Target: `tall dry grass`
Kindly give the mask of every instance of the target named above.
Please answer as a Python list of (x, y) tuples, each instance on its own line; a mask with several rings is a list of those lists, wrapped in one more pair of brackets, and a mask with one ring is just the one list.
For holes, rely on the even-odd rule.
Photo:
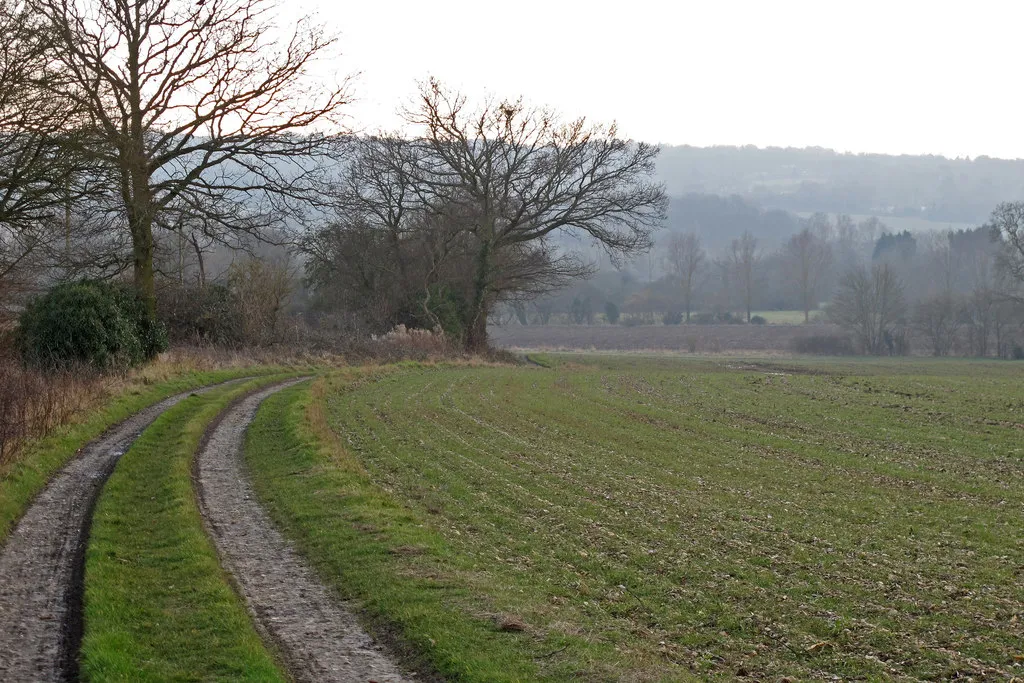
[(404, 360), (433, 362), (448, 361), (471, 363), (517, 363), (513, 354), (496, 350), (481, 356), (469, 357), (441, 332), (411, 329), (400, 326), (381, 337), (357, 340), (347, 339), (328, 348), (324, 345), (285, 345), (239, 349), (210, 346), (178, 347), (162, 354), (146, 365), (124, 373), (102, 374), (88, 368), (44, 373), (23, 367), (9, 342), (0, 336), (0, 473), (17, 458), (29, 442), (44, 436), (57, 427), (71, 423), (86, 412), (97, 408), (110, 398), (141, 387), (162, 383), (188, 373), (270, 366), (287, 367), (337, 367), (386, 364)]
[(0, 468), (17, 457), (28, 441), (43, 436), (56, 427), (70, 422), (77, 414), (93, 405), (103, 393), (102, 380), (96, 373), (85, 371), (67, 371), (46, 374), (25, 368), (8, 353), (0, 357)]

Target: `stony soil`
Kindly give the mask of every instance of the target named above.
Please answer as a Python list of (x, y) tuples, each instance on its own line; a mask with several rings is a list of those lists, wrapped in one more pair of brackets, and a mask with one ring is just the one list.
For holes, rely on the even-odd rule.
[(276, 645), (291, 674), (299, 681), (318, 681), (397, 683), (415, 679), (400, 670), (362, 628), (350, 610), (330, 593), (277, 530), (257, 501), (246, 474), (241, 454), (244, 435), (261, 402), (271, 394), (295, 383), (293, 381), (256, 392), (229, 408), (209, 432), (197, 457), (196, 478), (202, 512), (224, 565), (234, 578), (262, 634)]
[(0, 551), (0, 681), (50, 681), (74, 679), (77, 675), (77, 657), (82, 631), (82, 600), (84, 556), (94, 505), (104, 484), (120, 458), (144, 430), (165, 411), (193, 393), (203, 393), (210, 388), (173, 396), (142, 411), (112, 428), (103, 436), (87, 445), (42, 491), (23, 516)]

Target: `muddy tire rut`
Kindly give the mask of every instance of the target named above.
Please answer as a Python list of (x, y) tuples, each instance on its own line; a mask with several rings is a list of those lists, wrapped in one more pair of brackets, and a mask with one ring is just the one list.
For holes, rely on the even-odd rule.
[(279, 532), (255, 498), (242, 458), (244, 435), (262, 401), (275, 392), (305, 380), (295, 380), (255, 392), (228, 408), (210, 429), (197, 456), (194, 471), (201, 511), (223, 564), (231, 574), (263, 637), (274, 645), (292, 676), (299, 681), (398, 683), (416, 679), (400, 669), (363, 629), (352, 612), (325, 587)]
[(121, 457), (141, 434), (163, 413), (192, 394), (206, 393), (213, 386), (172, 396), (149, 407), (111, 428), (102, 436), (86, 445), (50, 482), (31, 504), (0, 550), (0, 681), (63, 681), (76, 679), (78, 674), (78, 654), (82, 633), (82, 607), (84, 560), (93, 510), (103, 486)]

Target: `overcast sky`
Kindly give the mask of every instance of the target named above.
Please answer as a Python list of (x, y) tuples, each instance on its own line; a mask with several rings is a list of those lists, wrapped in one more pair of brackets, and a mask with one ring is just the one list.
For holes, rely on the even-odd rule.
[(1024, 62), (1024, 2), (875, 0), (798, 2), (794, 0), (653, 2), (646, 0), (571, 2), (551, 0), (397, 2), (393, 0), (303, 0), (341, 35), (342, 69), (361, 72), (354, 90), (360, 101), (350, 110), (357, 124), (368, 129), (395, 126), (394, 110), (415, 92), (415, 82), (432, 75), (471, 94), (524, 95), (529, 101), (602, 121), (616, 120), (627, 136), (654, 142), (697, 145), (736, 144), (831, 147), (841, 151), (1024, 157), (1020, 68)]

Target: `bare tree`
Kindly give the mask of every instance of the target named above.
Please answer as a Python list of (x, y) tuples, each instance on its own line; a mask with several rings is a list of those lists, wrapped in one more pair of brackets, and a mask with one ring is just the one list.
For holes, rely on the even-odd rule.
[(70, 101), (45, 92), (38, 84), (46, 68), (49, 39), (38, 17), (23, 3), (12, 0), (0, 0), (0, 97), (0, 289), (9, 297), (12, 290), (27, 288), (45, 266), (49, 243), (59, 238), (60, 226), (69, 202), (78, 197), (81, 191), (72, 157), (56, 142), (69, 136), (63, 129), (73, 113)]
[(757, 239), (747, 230), (741, 237), (733, 239), (729, 256), (731, 264), (741, 289), (746, 313), (746, 321), (750, 323), (752, 312), (752, 306), (755, 281), (755, 270), (759, 257), (757, 250)]
[(286, 301), (293, 289), (293, 275), (287, 261), (272, 260), (248, 257), (231, 265), (228, 274), (228, 285), (237, 303), (243, 342), (248, 345), (267, 344), (279, 341), (282, 332), (283, 312)]
[(853, 333), (865, 353), (879, 355), (895, 352), (894, 340), (898, 337), (898, 329), (904, 320), (906, 309), (903, 294), (903, 286), (890, 264), (882, 263), (873, 266), (870, 272), (862, 267), (854, 268), (845, 275), (829, 307), (829, 316), (836, 323)]
[[(997, 241), (1001, 247), (998, 262), (1002, 270), (1019, 285), (1024, 282), (1024, 202), (1006, 202), (998, 205), (993, 212), (988, 225), (993, 239)], [(1007, 293), (1020, 302), (1024, 302), (1024, 295)]]
[(320, 132), (336, 124), (336, 115), (347, 100), (344, 82), (331, 87), (309, 78), (309, 66), (330, 53), (334, 40), (308, 19), (301, 19), (283, 41), (276, 41), (275, 4), (270, 0), (27, 0), (33, 12), (44, 20), (46, 33), (53, 37), (50, 71), (46, 81), (54, 95), (71, 99), (83, 113), (77, 122), (83, 134), (75, 150), (97, 165), (116, 194), (115, 200), (132, 243), (134, 282), (151, 309), (154, 305), (154, 230), (168, 210), (187, 207), (229, 232), (243, 230), (256, 234), (301, 210), (303, 202), (313, 201), (322, 159), (330, 150), (331, 137)]
[(830, 243), (834, 236), (834, 227), (830, 219), (829, 214), (821, 212), (816, 212), (804, 221), (806, 228), (824, 243)]
[(965, 310), (958, 300), (949, 292), (944, 292), (918, 303), (915, 309), (913, 321), (916, 328), (931, 344), (933, 356), (946, 356), (950, 354), (957, 337), (957, 333), (966, 321)]
[[(620, 139), (616, 126), (589, 126), (583, 118), (565, 123), (552, 112), (527, 107), (521, 100), (487, 101), (478, 108), (470, 108), (465, 97), (432, 80), (422, 86), (417, 103), (404, 114), (418, 136), (406, 144), (392, 143), (392, 150), (373, 157), (388, 177), (386, 193), (374, 188), (363, 213), (370, 224), (401, 238), (402, 206), (410, 206), (428, 219), (412, 217), (420, 225), (456, 234), (459, 268), (467, 278), (463, 315), (466, 347), (479, 350), (487, 344), (487, 317), (495, 305), (510, 296), (539, 295), (591, 271), (591, 265), (557, 247), (550, 239), (558, 232), (575, 234), (593, 241), (614, 258), (633, 255), (650, 247), (650, 234), (664, 218), (667, 202), (663, 188), (651, 180), (658, 148)], [(391, 190), (406, 187), (408, 195)]]
[(831, 248), (820, 236), (809, 227), (805, 228), (791, 238), (787, 244), (787, 252), (793, 266), (792, 276), (797, 286), (806, 323), (808, 323), (810, 311), (817, 308), (821, 291), (821, 282), (832, 260)]
[(685, 308), (685, 322), (690, 322), (691, 311), (696, 287), (700, 276), (706, 264), (706, 253), (701, 244), (699, 236), (692, 232), (687, 234), (673, 233), (669, 239), (667, 248), (666, 257), (670, 272), (680, 280)]

